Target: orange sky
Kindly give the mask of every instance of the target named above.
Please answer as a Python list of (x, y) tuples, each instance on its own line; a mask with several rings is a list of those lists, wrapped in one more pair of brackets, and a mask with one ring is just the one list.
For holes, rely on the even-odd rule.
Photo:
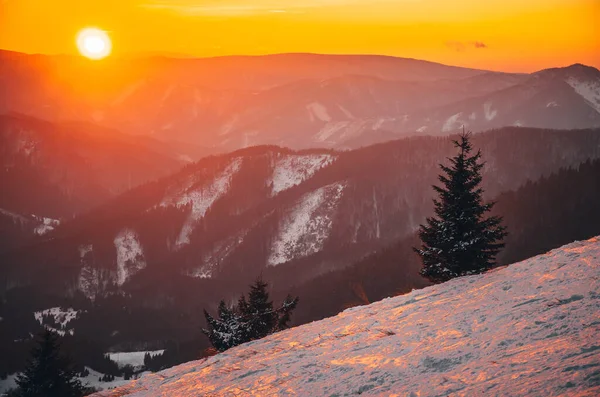
[(600, 0), (96, 0), (0, 0), (0, 48), (32, 53), (76, 53), (75, 36), (78, 30), (88, 26), (95, 26), (109, 31), (116, 55), (136, 53), (172, 53), (199, 56), (293, 52), (383, 54), (431, 60), (448, 64), (511, 71), (532, 71), (553, 66), (563, 66), (577, 62), (600, 67)]

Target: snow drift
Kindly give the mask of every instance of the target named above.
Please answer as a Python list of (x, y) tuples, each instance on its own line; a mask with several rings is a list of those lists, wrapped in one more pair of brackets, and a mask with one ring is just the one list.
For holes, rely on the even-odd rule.
[(365, 306), (349, 309), (334, 317), (295, 328), (238, 347), (210, 358), (188, 363), (154, 374), (149, 374), (136, 381), (115, 390), (101, 392), (95, 396), (210, 396), (281, 395), (322, 396), (369, 395), (404, 396), (486, 395), (515, 396), (600, 395), (600, 237), (574, 243), (519, 263), (481, 275), (465, 277)]

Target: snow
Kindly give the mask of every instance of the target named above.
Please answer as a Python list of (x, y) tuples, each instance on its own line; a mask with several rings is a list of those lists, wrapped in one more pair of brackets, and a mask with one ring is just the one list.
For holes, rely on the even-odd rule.
[(323, 122), (328, 122), (332, 120), (332, 119), (328, 112), (326, 107), (322, 104), (318, 102), (312, 102), (305, 107), (309, 113), (310, 121), (312, 122), (316, 120), (319, 120)]
[(546, 106), (548, 108), (552, 107), (556, 107), (559, 105), (554, 101), (549, 102)]
[(202, 263), (203, 264), (188, 272), (187, 273), (188, 276), (196, 278), (209, 278), (213, 277), (213, 271), (218, 268), (221, 263), (233, 253), (235, 249), (243, 242), (248, 230), (243, 230), (243, 231), (214, 245), (211, 251), (203, 257)]
[(328, 154), (310, 154), (306, 155), (279, 155), (275, 162), (272, 175), (268, 183), (272, 184), (272, 196), (299, 184), (313, 176), (315, 172), (329, 165), (335, 160), (335, 156)]
[(374, 123), (372, 127), (373, 130), (377, 130), (381, 128), (387, 120), (386, 118), (377, 118)]
[(114, 240), (117, 256), (117, 285), (121, 286), (134, 274), (146, 267), (146, 263), (143, 254), (143, 250), (137, 234), (133, 229), (125, 228), (116, 236)]
[(184, 224), (175, 245), (179, 247), (190, 243), (190, 236), (196, 224), (205, 214), (215, 201), (227, 193), (233, 176), (238, 172), (241, 167), (241, 158), (236, 158), (217, 176), (208, 184), (196, 184), (196, 175), (191, 175), (186, 184), (181, 188), (175, 189), (169, 193), (167, 198), (162, 201), (161, 206), (165, 206), (174, 205), (178, 207), (186, 206), (191, 204), (192, 208), (191, 212)]
[[(86, 366), (85, 368), (90, 374), (84, 377), (79, 377), (79, 379), (85, 387), (92, 387), (99, 390), (104, 390), (113, 389), (117, 387), (122, 386), (132, 381), (126, 380), (122, 377), (115, 377), (115, 380), (108, 382), (101, 382), (99, 379), (105, 375)], [(0, 380), (0, 395), (17, 386), (16, 381), (18, 374), (10, 374), (6, 380)], [(138, 375), (134, 375), (135, 380), (136, 379), (151, 372), (145, 372)]]
[(2, 380), (0, 378), (0, 396), (2, 395), (9, 390), (17, 387), (16, 380), (18, 374), (14, 373), (16, 374), (12, 374), (8, 375), (6, 379)]
[(110, 360), (116, 363), (120, 369), (128, 365), (132, 366), (134, 370), (138, 370), (142, 368), (144, 364), (144, 358), (147, 353), (153, 356), (160, 355), (164, 353), (164, 348), (163, 350), (147, 351), (125, 352), (120, 352), (108, 353)]
[(34, 233), (38, 235), (43, 235), (49, 232), (54, 230), (55, 228), (56, 227), (60, 225), (60, 221), (58, 220), (53, 219), (44, 217), (39, 218), (41, 217), (34, 216), (35, 219), (40, 221), (41, 223), (34, 229)]
[(21, 135), (21, 139), (17, 141), (16, 145), (16, 149), (18, 153), (24, 153), (28, 158), (34, 152), (35, 152), (40, 142), (34, 140), (29, 136), (22, 133)]
[(574, 77), (569, 77), (566, 81), (580, 96), (584, 98), (589, 105), (598, 112), (600, 113), (600, 79), (592, 80), (582, 81)]
[[(74, 336), (74, 329), (68, 329), (67, 326), (72, 320), (76, 319), (81, 312), (80, 310), (75, 310), (72, 308), (63, 309), (60, 307), (55, 307), (40, 311), (34, 312), (34, 319), (37, 321), (47, 329), (63, 336), (67, 333)], [(53, 318), (54, 322), (50, 325), (44, 323), (44, 316), (49, 316)], [(53, 327), (52, 325), (56, 325), (60, 326), (57, 328)]]
[(577, 242), (519, 263), (484, 274), (464, 277), (369, 305), (349, 309), (334, 317), (281, 332), (260, 340), (244, 344), (212, 357), (180, 365), (155, 374), (149, 374), (117, 390), (98, 393), (95, 397), (201, 396), (258, 395), (347, 396), (360, 394), (374, 396), (518, 396), (599, 395), (600, 327), (600, 237), (583, 242)]
[(92, 252), (93, 250), (93, 245), (91, 244), (87, 244), (85, 245), (80, 245), (78, 249), (79, 249), (80, 259), (84, 259), (87, 254)]
[(331, 122), (324, 125), (316, 135), (316, 142), (324, 142), (328, 140), (332, 136), (338, 132), (343, 130), (351, 125), (351, 122), (347, 121), (340, 121), (336, 122)]
[(190, 156), (183, 154), (181, 154), (177, 156), (179, 160), (185, 163), (192, 163), (195, 161)]
[(94, 267), (93, 248), (93, 244), (85, 244), (78, 247), (81, 268), (78, 279), (78, 289), (89, 299), (93, 301), (99, 293), (106, 290), (109, 285), (114, 285), (117, 281), (117, 273), (100, 267)]
[(462, 114), (463, 113), (458, 113), (454, 115), (447, 119), (442, 128), (443, 133), (444, 132), (449, 132), (454, 130), (460, 127), (463, 123), (460, 122), (459, 119)]
[(491, 102), (487, 102), (483, 105), (484, 109), (484, 114), (487, 121), (492, 121), (497, 116), (497, 112), (496, 110), (492, 110), (492, 104)]
[(0, 208), (0, 215), (5, 215), (3, 216), (9, 217), (13, 219), (13, 221), (18, 221), (22, 223), (25, 223), (30, 221), (31, 220), (19, 214)]
[(418, 127), (417, 132), (421, 133), (427, 130), (428, 127), (427, 126), (423, 126), (419, 128)]
[(90, 373), (85, 377), (81, 377), (79, 378), (84, 386), (88, 387), (92, 387), (101, 390), (105, 390), (117, 388), (130, 382), (130, 380), (126, 380), (122, 377), (115, 377), (114, 381), (106, 382), (101, 382), (99, 379), (106, 375), (90, 368), (86, 366), (85, 368)]
[(274, 266), (299, 258), (307, 256), (321, 251), (333, 225), (333, 217), (336, 211), (338, 203), (342, 196), (345, 185), (337, 183), (320, 188), (301, 197), (288, 216), (283, 219), (279, 228), (279, 233), (273, 243), (267, 265)]
[(339, 108), (345, 116), (349, 119), (353, 119), (355, 118), (353, 114), (351, 112), (341, 105), (338, 105)]

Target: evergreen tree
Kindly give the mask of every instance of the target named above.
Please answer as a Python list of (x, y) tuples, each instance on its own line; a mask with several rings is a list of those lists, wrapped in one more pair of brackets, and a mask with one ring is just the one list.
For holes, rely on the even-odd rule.
[(268, 284), (259, 279), (250, 288), (247, 300), (243, 294), (239, 299), (236, 307), (228, 308), (223, 300), (219, 303), (218, 318), (214, 318), (205, 309), (204, 313), (209, 329), (202, 329), (203, 333), (208, 337), (213, 347), (219, 351), (224, 351), (234, 346), (257, 339), (287, 328), (293, 311), (297, 305), (299, 298), (287, 297), (280, 308), (275, 309), (267, 291)]
[(277, 324), (276, 331), (280, 331), (289, 328), (289, 323), (291, 320), (291, 313), (296, 307), (298, 303), (299, 299), (298, 297), (294, 298), (289, 294), (284, 301), (281, 308), (279, 310), (279, 316)]
[(46, 330), (41, 337), (38, 345), (32, 350), (30, 359), (23, 373), (17, 377), (17, 382), (19, 395), (23, 397), (79, 397), (84, 395), (85, 390), (78, 378), (76, 377), (76, 373), (68, 359), (60, 353), (60, 345), (57, 337), (53, 332)]
[(273, 332), (276, 328), (278, 320), (278, 314), (273, 307), (273, 302), (269, 300), (269, 294), (267, 290), (268, 284), (259, 279), (250, 287), (250, 291), (248, 295), (248, 302), (244, 296), (239, 299), (238, 307), (245, 324), (245, 328), (248, 335), (249, 340), (259, 339), (264, 337)]
[(218, 318), (214, 318), (204, 309), (204, 314), (208, 325), (208, 329), (202, 329), (203, 333), (208, 337), (213, 347), (219, 351), (224, 351), (234, 346), (236, 346), (249, 340), (245, 327), (240, 316), (237, 312), (236, 308), (229, 309), (223, 300), (219, 303), (218, 314)]
[(443, 172), (439, 179), (443, 186), (432, 186), (440, 198), (434, 199), (435, 217), (427, 218), (427, 225), (421, 225), (419, 234), (422, 244), (420, 248), (413, 248), (421, 257), (423, 264), (422, 275), (434, 282), (443, 282), (459, 276), (481, 273), (494, 265), (496, 255), (504, 245), (502, 241), (506, 234), (505, 227), (501, 225), (502, 219), (497, 216), (485, 217), (495, 203), (483, 203), (482, 196), (483, 190), (480, 186), (482, 180), (481, 171), (484, 165), (481, 161), (481, 151), (471, 155), (472, 149), (470, 134), (463, 131), (458, 140), (452, 140), (459, 153), (450, 160), (451, 166), (440, 165)]

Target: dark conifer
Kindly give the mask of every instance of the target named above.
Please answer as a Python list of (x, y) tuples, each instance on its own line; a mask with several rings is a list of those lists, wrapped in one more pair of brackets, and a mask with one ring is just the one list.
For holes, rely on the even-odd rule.
[(234, 346), (257, 339), (287, 328), (293, 311), (297, 305), (298, 298), (287, 297), (280, 308), (275, 309), (267, 291), (268, 284), (259, 279), (251, 287), (247, 298), (243, 295), (239, 298), (237, 307), (228, 308), (223, 300), (220, 304), (218, 311), (218, 318), (214, 318), (205, 309), (204, 313), (209, 329), (203, 329), (203, 333), (208, 337), (213, 347), (219, 351), (224, 351)]
[(483, 190), (480, 186), (482, 180), (481, 171), (484, 165), (481, 161), (481, 151), (471, 155), (472, 147), (469, 133), (463, 133), (453, 142), (459, 151), (457, 155), (450, 159), (451, 166), (439, 165), (444, 173), (438, 177), (443, 187), (433, 186), (440, 198), (434, 200), (435, 217), (427, 218), (427, 225), (421, 225), (419, 233), (422, 244), (420, 248), (414, 248), (423, 261), (422, 275), (434, 282), (443, 282), (459, 276), (480, 273), (492, 267), (495, 262), (495, 257), (504, 245), (502, 241), (506, 234), (505, 227), (501, 225), (502, 219), (497, 216), (485, 217), (495, 203), (484, 203), (482, 198)]
[(67, 358), (61, 354), (59, 341), (55, 333), (47, 330), (40, 337), (39, 344), (31, 351), (31, 356), (23, 373), (18, 376), (17, 381), (19, 395), (23, 397), (79, 397), (84, 395), (85, 390), (77, 376), (76, 372)]

